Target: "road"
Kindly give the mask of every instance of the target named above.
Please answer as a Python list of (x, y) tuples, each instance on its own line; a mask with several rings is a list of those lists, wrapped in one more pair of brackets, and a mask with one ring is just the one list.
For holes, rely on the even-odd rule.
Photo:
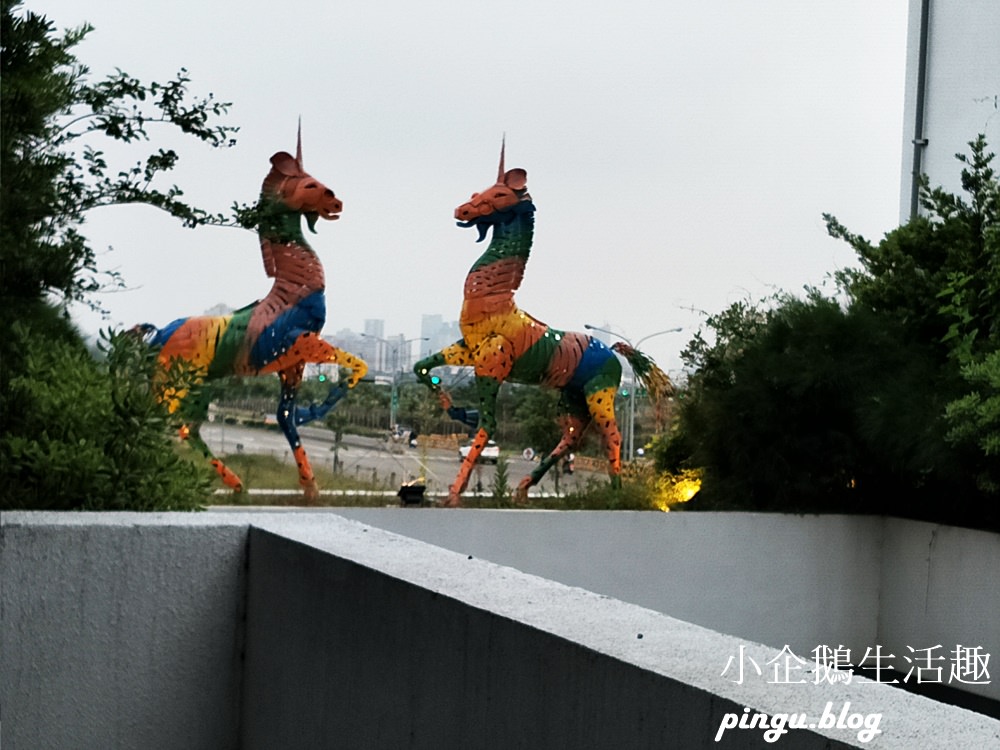
[[(345, 434), (340, 453), (343, 474), (365, 480), (373, 480), (395, 490), (403, 482), (423, 476), (430, 493), (445, 492), (457, 473), (461, 464), (456, 451), (437, 449), (411, 448), (381, 439)], [(293, 467), (291, 452), (281, 431), (205, 422), (200, 433), (214, 453), (220, 456), (239, 452), (272, 455)], [(333, 468), (333, 434), (322, 428), (300, 427), (299, 431), (304, 446), (314, 467)], [(508, 454), (509, 468), (508, 481), (513, 487), (538, 464), (523, 459), (519, 454)], [(470, 491), (479, 483), (486, 492), (492, 487), (495, 469), (493, 465), (477, 465), (469, 486)], [(559, 480), (559, 490), (563, 493), (585, 485), (593, 475), (579, 470), (572, 475), (562, 475)], [(554, 469), (547, 474), (537, 491), (555, 492)]]

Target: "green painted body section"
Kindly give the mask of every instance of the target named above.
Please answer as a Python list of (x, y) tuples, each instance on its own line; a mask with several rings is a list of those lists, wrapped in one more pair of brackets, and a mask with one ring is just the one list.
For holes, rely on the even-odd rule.
[(232, 373), (234, 362), (245, 344), (247, 327), (251, 316), (258, 303), (255, 302), (236, 311), (232, 314), (232, 318), (221, 338), (216, 349), (215, 355), (208, 369), (208, 379), (219, 377)]

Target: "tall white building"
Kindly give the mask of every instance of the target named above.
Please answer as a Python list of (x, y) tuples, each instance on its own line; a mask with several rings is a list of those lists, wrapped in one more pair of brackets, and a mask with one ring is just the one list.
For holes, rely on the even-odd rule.
[(905, 223), (917, 212), (916, 181), (919, 174), (927, 174), (932, 186), (941, 186), (952, 193), (961, 194), (960, 165), (954, 157), (956, 153), (968, 154), (968, 143), (981, 134), (985, 135), (991, 151), (1000, 152), (1000, 0), (910, 0), (909, 9), (900, 210), (900, 223)]

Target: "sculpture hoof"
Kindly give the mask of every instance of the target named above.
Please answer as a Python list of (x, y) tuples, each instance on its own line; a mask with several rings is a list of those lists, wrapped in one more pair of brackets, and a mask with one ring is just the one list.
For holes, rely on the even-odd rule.
[(513, 499), (516, 504), (524, 505), (528, 503), (528, 490), (532, 483), (531, 480), (531, 476), (523, 478), (513, 493)]
[(446, 500), (441, 503), (441, 507), (448, 508), (454, 508), (461, 507), (461, 500), (458, 494), (452, 493), (450, 492)]
[(318, 486), (314, 479), (306, 483), (303, 483), (303, 493), (306, 504), (311, 505), (318, 505), (320, 495)]

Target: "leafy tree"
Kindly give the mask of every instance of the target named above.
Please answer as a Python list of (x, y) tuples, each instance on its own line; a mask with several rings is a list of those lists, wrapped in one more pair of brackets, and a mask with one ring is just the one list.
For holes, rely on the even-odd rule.
[(757, 333), (732, 359), (718, 359), (710, 371), (694, 375), (682, 407), (684, 438), (692, 447), (692, 464), (707, 467), (701, 502), (725, 503), (734, 497), (749, 507), (763, 509), (891, 512), (896, 488), (907, 486), (907, 504), (934, 503), (942, 484), (926, 474), (927, 467), (936, 467), (939, 475), (951, 475), (947, 468), (953, 456), (940, 439), (945, 396), (941, 393), (934, 363), (922, 349), (904, 341), (899, 329), (862, 308), (844, 310), (837, 302), (814, 294), (806, 300), (788, 299), (766, 313)]
[(158, 187), (159, 178), (178, 164), (177, 152), (161, 148), (131, 166), (115, 169), (98, 146), (103, 140), (131, 144), (149, 140), (152, 127), (164, 124), (211, 146), (231, 146), (234, 129), (214, 122), (229, 106), (210, 97), (192, 100), (187, 91), (188, 78), (183, 70), (170, 82), (145, 84), (121, 71), (93, 84), (72, 50), (91, 29), (86, 25), (58, 35), (48, 18), (20, 9), (21, 0), (0, 0), (0, 237), (0, 331), (0, 418), (5, 430), (0, 439), (3, 507), (190, 507), (201, 486), (189, 466), (177, 461), (163, 430), (168, 416), (153, 394), (151, 354), (139, 350), (133, 337), (110, 335), (102, 363), (95, 362), (62, 312), (70, 301), (94, 305), (93, 294), (105, 285), (92, 248), (81, 230), (87, 212), (96, 207), (138, 202), (167, 211), (189, 226), (212, 223), (249, 224), (253, 213), (240, 207), (232, 220), (185, 204), (179, 187)]
[[(108, 357), (98, 364), (82, 346), (72, 341), (50, 341), (47, 346), (37, 347), (27, 326), (15, 322), (9, 334), (25, 353), (21, 369), (9, 379), (4, 434), (0, 440), (0, 508), (33, 508), (107, 510), (182, 510), (196, 508), (203, 500), (210, 480), (206, 468), (181, 459), (168, 435), (169, 414), (159, 399), (155, 383), (162, 382), (155, 353), (130, 334), (108, 334), (102, 346)], [(169, 373), (172, 383), (191, 388), (190, 376), (176, 367)]]
[(514, 419), (519, 423), (521, 437), (525, 444), (532, 447), (537, 454), (546, 455), (554, 449), (561, 439), (561, 430), (557, 421), (559, 393), (552, 389), (527, 386), (510, 389), (520, 397), (513, 412)]
[(965, 199), (924, 185), (921, 198), (926, 214), (890, 232), (876, 245), (851, 232), (827, 215), (829, 233), (850, 243), (857, 253), (860, 266), (837, 273), (841, 302), (811, 290), (803, 300), (782, 294), (758, 304), (738, 303), (706, 320), (706, 330), (695, 337), (682, 356), (693, 372), (681, 403), (679, 425), (669, 439), (656, 442), (654, 453), (660, 467), (674, 471), (703, 466), (704, 482), (694, 506), (887, 513), (999, 529), (996, 497), (1000, 490), (1000, 269), (998, 190), (982, 136), (970, 144), (971, 156), (962, 156)]

